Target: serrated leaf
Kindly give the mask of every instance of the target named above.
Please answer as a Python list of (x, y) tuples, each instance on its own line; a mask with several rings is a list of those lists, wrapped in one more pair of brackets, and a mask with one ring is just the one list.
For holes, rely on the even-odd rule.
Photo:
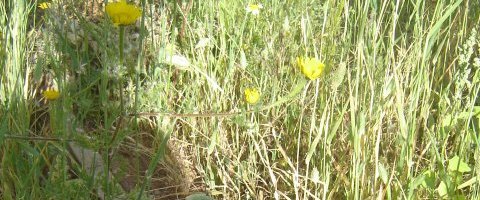
[(471, 170), (471, 169), (468, 165), (468, 164), (460, 160), (461, 159), (457, 156), (455, 156), (449, 160), (448, 166), (448, 170), (451, 171), (456, 171), (462, 173), (466, 172), (470, 172)]

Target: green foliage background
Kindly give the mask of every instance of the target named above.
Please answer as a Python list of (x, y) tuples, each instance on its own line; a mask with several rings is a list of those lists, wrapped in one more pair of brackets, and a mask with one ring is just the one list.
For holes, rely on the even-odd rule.
[[(180, 198), (199, 190), (216, 199), (479, 199), (480, 164), (479, 137), (480, 103), (478, 99), (480, 75), (480, 5), (478, 1), (462, 0), (372, 1), (296, 0), (255, 2), (218, 0), (192, 1), (181, 0), (160, 2), (141, 0), (131, 2), (142, 8), (143, 14), (136, 25), (125, 27), (125, 62), (119, 61), (119, 28), (113, 25), (94, 1), (54, 0), (46, 10), (38, 9), (39, 4), (47, 1), (5, 0), (0, 2), (0, 195), (2, 199), (89, 199), (98, 197), (101, 189), (104, 198)], [(128, 146), (133, 154), (149, 155), (144, 174), (136, 174), (137, 185), (131, 191), (123, 191), (116, 180), (110, 176), (111, 161), (119, 156), (116, 150)], [(176, 179), (184, 182), (188, 189), (171, 196), (154, 195), (156, 169), (174, 161), (189, 163), (192, 179)], [(105, 163), (103, 174), (93, 174), (71, 154), (71, 142), (98, 153)], [(318, 80), (306, 81), (294, 59), (302, 56), (316, 57), (326, 64), (326, 71)], [(247, 105), (244, 100), (244, 88), (257, 87), (262, 95), (258, 105)], [(62, 94), (58, 100), (45, 102), (40, 94), (48, 86), (54, 87)], [(263, 4), (258, 16), (245, 11), (247, 4)], [(175, 64), (173, 56), (189, 61), (187, 65)], [(185, 172), (172, 170), (184, 178)], [(202, 185), (202, 190), (193, 186)]]

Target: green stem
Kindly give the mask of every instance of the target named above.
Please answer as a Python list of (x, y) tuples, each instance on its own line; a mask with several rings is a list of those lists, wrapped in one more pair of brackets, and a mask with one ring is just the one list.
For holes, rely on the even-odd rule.
[(119, 44), (119, 51), (120, 61), (120, 65), (123, 66), (124, 64), (124, 42), (125, 28), (124, 26), (120, 26)]

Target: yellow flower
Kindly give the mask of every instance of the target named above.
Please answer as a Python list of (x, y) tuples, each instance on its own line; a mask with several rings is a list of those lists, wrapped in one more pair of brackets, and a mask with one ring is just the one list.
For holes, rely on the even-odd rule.
[(54, 89), (48, 89), (46, 90), (42, 93), (44, 98), (47, 100), (54, 100), (58, 99), (60, 95), (59, 91), (58, 91)]
[(127, 4), (125, 0), (121, 0), (118, 2), (108, 3), (106, 6), (106, 11), (109, 16), (113, 22), (116, 26), (123, 25), (129, 25), (134, 24), (137, 19), (141, 16), (141, 9), (134, 5), (128, 4)]
[(245, 99), (248, 103), (253, 104), (257, 103), (258, 99), (259, 101), (260, 95), (259, 91), (255, 88), (248, 88), (246, 89), (245, 90)]
[(50, 7), (50, 3), (48, 2), (42, 2), (44, 3), (40, 3), (38, 6), (39, 8), (44, 10), (45, 9), (49, 8)]
[(309, 58), (297, 57), (297, 63), (299, 66), (303, 74), (309, 78), (311, 80), (313, 80), (317, 78), (321, 75), (324, 70), (325, 66), (321, 61), (315, 58)]
[(247, 13), (252, 13), (254, 15), (258, 15), (260, 13), (260, 9), (264, 8), (263, 7), (263, 5), (261, 4), (249, 4), (246, 8)]

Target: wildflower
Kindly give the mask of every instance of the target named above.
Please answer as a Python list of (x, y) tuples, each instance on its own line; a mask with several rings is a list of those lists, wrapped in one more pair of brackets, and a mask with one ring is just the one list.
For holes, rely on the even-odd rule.
[(106, 11), (109, 16), (113, 22), (116, 26), (123, 25), (129, 25), (134, 24), (137, 19), (141, 16), (141, 9), (134, 5), (128, 4), (127, 5), (126, 0), (121, 0), (118, 2), (108, 3), (106, 6)]
[(42, 3), (41, 3), (37, 6), (41, 9), (44, 10), (50, 7), (50, 3), (48, 2), (44, 2)]
[(255, 88), (248, 88), (246, 89), (245, 90), (245, 99), (249, 104), (253, 104), (257, 103), (258, 99), (259, 101), (260, 95), (259, 91)]
[(42, 92), (43, 96), (46, 100), (54, 100), (58, 99), (60, 95), (59, 91), (58, 91), (54, 89), (48, 89)]
[(303, 74), (309, 78), (311, 80), (313, 80), (319, 77), (322, 73), (325, 67), (325, 65), (319, 60), (315, 58), (309, 58), (297, 57), (297, 63), (299, 66)]
[(260, 9), (264, 8), (263, 7), (263, 5), (261, 4), (249, 4), (246, 8), (247, 13), (252, 13), (254, 15), (258, 15), (260, 13)]

